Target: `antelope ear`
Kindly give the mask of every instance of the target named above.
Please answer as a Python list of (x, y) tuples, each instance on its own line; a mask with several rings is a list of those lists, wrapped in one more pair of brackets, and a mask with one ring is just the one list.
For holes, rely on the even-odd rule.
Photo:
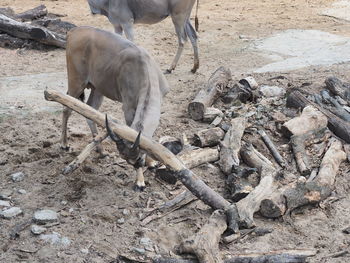
[(119, 143), (121, 140), (118, 135), (114, 133), (111, 129), (109, 125), (108, 120), (107, 113), (105, 119), (106, 127), (108, 134), (113, 141), (117, 143)]
[(134, 151), (138, 150), (140, 143), (141, 131), (140, 131), (133, 145), (131, 150)]

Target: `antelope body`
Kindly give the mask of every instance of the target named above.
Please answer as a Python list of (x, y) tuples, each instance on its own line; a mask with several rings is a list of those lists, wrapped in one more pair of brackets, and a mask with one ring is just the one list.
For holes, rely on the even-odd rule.
[[(90, 27), (77, 27), (68, 32), (66, 52), (68, 80), (68, 95), (78, 98), (82, 96), (85, 88), (90, 88), (91, 92), (87, 104), (96, 109), (100, 108), (104, 96), (112, 100), (121, 102), (126, 124), (147, 137), (151, 138), (159, 123), (162, 98), (168, 92), (169, 88), (167, 81), (158, 66), (146, 51), (119, 35)], [(109, 135), (116, 141), (118, 149), (123, 157), (137, 168), (138, 178), (136, 187), (142, 190), (145, 185), (143, 180), (142, 169), (144, 162), (144, 155), (141, 156), (137, 143), (131, 146), (109, 131)], [(67, 148), (67, 123), (71, 112), (70, 108), (65, 108), (63, 114), (62, 146)], [(93, 136), (97, 135), (97, 128), (94, 122), (87, 120)]]
[[(185, 41), (189, 38), (193, 47), (194, 55), (194, 65), (191, 71), (194, 73), (199, 67), (199, 59), (197, 41), (197, 34), (190, 22), (190, 15), (193, 7), (196, 0), (88, 0), (88, 1), (92, 14), (98, 14), (105, 15), (114, 26), (115, 33), (122, 34), (124, 31), (127, 38), (132, 41), (134, 40), (133, 25), (134, 23), (147, 24), (154, 24), (160, 22), (170, 15), (174, 25), (178, 40), (178, 47), (176, 55), (170, 67), (167, 71), (169, 73), (174, 70), (183, 51)], [(196, 28), (198, 23), (196, 15)], [(198, 9), (198, 0), (197, 1), (197, 11)]]

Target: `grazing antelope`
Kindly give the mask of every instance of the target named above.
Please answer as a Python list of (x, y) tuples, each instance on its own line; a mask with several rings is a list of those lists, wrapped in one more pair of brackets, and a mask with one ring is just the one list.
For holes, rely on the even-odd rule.
[[(126, 124), (145, 136), (151, 138), (159, 123), (162, 98), (169, 90), (168, 83), (159, 67), (146, 51), (128, 40), (116, 34), (90, 27), (78, 27), (68, 31), (66, 52), (68, 81), (68, 95), (77, 98), (82, 96), (86, 88), (90, 88), (91, 92), (87, 104), (98, 110), (101, 105), (104, 96), (112, 100), (121, 102)], [(140, 153), (139, 142), (139, 135), (134, 144), (124, 141), (110, 130), (106, 119), (108, 133), (115, 142), (122, 157), (135, 167), (137, 173), (136, 190), (142, 190), (145, 186), (142, 170), (144, 164), (145, 154)], [(72, 110), (65, 107), (63, 114), (62, 147), (67, 148), (67, 122)], [(92, 120), (87, 120), (93, 136), (97, 134), (96, 124)]]
[[(92, 14), (100, 14), (106, 16), (113, 25), (116, 33), (120, 34), (124, 31), (127, 38), (132, 41), (134, 40), (133, 25), (134, 23), (147, 24), (154, 24), (159, 22), (170, 16), (172, 19), (178, 39), (178, 47), (176, 55), (169, 69), (167, 69), (167, 73), (171, 73), (175, 69), (183, 50), (185, 41), (189, 38), (193, 47), (194, 55), (194, 65), (191, 71), (195, 73), (199, 67), (199, 60), (197, 40), (197, 34), (190, 22), (190, 15), (193, 7), (196, 0), (88, 0), (88, 1)], [(198, 26), (197, 14), (196, 15), (196, 30)], [(198, 6), (199, 0), (197, 0), (197, 11), (198, 13)]]

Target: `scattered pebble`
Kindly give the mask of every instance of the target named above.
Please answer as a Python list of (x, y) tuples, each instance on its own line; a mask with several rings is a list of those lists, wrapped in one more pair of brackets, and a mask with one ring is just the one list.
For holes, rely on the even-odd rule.
[(26, 194), (27, 193), (26, 190), (22, 189), (20, 189), (19, 188), (18, 193), (22, 194)]
[(13, 174), (12, 173), (11, 178), (13, 182), (19, 182), (23, 180), (25, 176), (26, 175), (22, 172), (18, 172)]
[(67, 201), (63, 200), (61, 202), (62, 205), (67, 205), (69, 203)]
[(38, 210), (40, 211), (36, 211), (34, 215), (34, 221), (39, 224), (54, 223), (59, 222), (58, 215), (55, 211), (49, 210)]
[(31, 228), (31, 232), (36, 235), (39, 235), (45, 232), (47, 229), (44, 227), (36, 225), (32, 225)]
[(60, 233), (54, 232), (51, 234), (42, 234), (40, 235), (40, 239), (44, 240), (44, 241), (49, 243), (53, 245), (58, 245), (65, 246), (65, 247), (70, 245), (71, 243), (70, 239), (66, 237), (61, 237)]
[(117, 220), (117, 223), (120, 224), (124, 224), (125, 223), (125, 219), (123, 218), (121, 218)]
[(10, 219), (15, 217), (21, 214), (22, 214), (22, 210), (18, 207), (12, 207), (10, 208), (0, 212), (0, 217), (7, 219)]
[(12, 191), (13, 190), (2, 190), (0, 193), (0, 199), (3, 200), (9, 200), (11, 199)]
[(123, 215), (127, 216), (130, 215), (130, 211), (127, 209), (123, 209), (123, 213), (122, 211)]
[(136, 247), (132, 248), (132, 251), (135, 252), (140, 253), (138, 254), (144, 255), (146, 252), (146, 250), (142, 248), (134, 248)]
[(89, 252), (90, 251), (86, 248), (79, 250), (84, 254), (88, 254)]
[(6, 201), (0, 200), (0, 207), (10, 207), (11, 206), (9, 202), (10, 201)]
[(154, 251), (153, 244), (150, 238), (144, 237), (145, 238), (141, 238), (140, 241), (140, 245), (144, 246), (145, 250), (153, 252), (151, 251)]

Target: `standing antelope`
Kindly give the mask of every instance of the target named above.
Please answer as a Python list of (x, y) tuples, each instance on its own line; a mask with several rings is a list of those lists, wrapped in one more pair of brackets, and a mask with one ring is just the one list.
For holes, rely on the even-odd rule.
[[(189, 38), (193, 47), (194, 55), (194, 65), (191, 71), (195, 73), (199, 67), (199, 59), (197, 41), (197, 34), (190, 22), (190, 15), (193, 7), (196, 0), (88, 0), (88, 1), (92, 14), (98, 14), (105, 15), (114, 26), (115, 32), (121, 35), (124, 31), (127, 38), (132, 41), (134, 40), (133, 25), (134, 23), (147, 24), (155, 24), (165, 19), (166, 17), (171, 16), (178, 39), (178, 47), (176, 55), (169, 69), (167, 69), (167, 73), (171, 73), (175, 69), (183, 50), (185, 41)], [(198, 26), (197, 14), (196, 15), (196, 29)], [(198, 6), (199, 0), (197, 0), (197, 12), (198, 10)]]
[[(158, 66), (145, 50), (119, 35), (90, 27), (78, 27), (68, 31), (66, 52), (68, 81), (68, 95), (77, 98), (82, 96), (85, 88), (90, 88), (91, 92), (87, 104), (98, 110), (101, 105), (104, 96), (115, 101), (121, 102), (126, 124), (145, 136), (151, 138), (159, 123), (162, 98), (168, 92), (169, 88), (167, 81)], [(106, 119), (108, 133), (115, 142), (123, 158), (133, 165), (137, 171), (136, 190), (142, 190), (145, 186), (142, 170), (145, 155), (139, 152), (139, 136), (133, 145), (121, 139), (110, 130)], [(63, 114), (62, 147), (67, 148), (67, 123), (72, 109), (65, 108)], [(96, 124), (92, 120), (87, 120), (93, 136), (97, 134)]]

